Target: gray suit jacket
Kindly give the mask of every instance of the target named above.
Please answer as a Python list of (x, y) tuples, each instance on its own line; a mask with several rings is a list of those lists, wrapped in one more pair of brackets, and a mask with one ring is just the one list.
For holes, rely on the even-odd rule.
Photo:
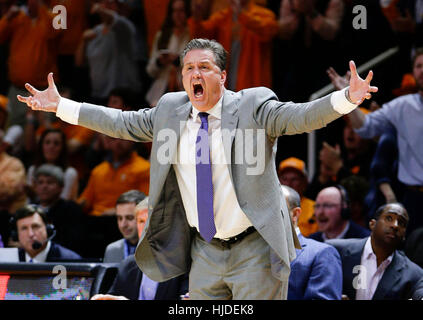
[[(283, 281), (288, 281), (291, 261), (295, 258), (295, 243), (300, 247), (291, 223), (289, 212), (282, 194), (275, 166), (276, 141), (279, 136), (308, 132), (322, 127), (341, 116), (330, 104), (330, 95), (309, 103), (298, 104), (290, 102), (279, 102), (275, 94), (269, 89), (261, 87), (243, 90), (236, 93), (225, 89), (222, 105), (221, 129), (230, 131), (231, 135), (222, 135), (225, 155), (230, 164), (229, 171), (240, 207), (260, 234), (269, 245), (271, 249), (270, 259), (273, 275)], [(170, 148), (167, 152), (170, 159), (175, 159), (181, 128), (188, 119), (192, 106), (185, 91), (165, 94), (154, 109), (142, 109), (136, 112), (125, 112), (115, 109), (82, 104), (79, 115), (78, 124), (114, 137), (139, 141), (152, 141), (149, 201), (149, 216), (135, 254), (136, 260), (142, 271), (152, 279), (161, 282), (190, 271), (191, 234), (171, 160), (162, 164), (157, 154), (163, 155), (163, 150)], [(260, 143), (260, 156), (264, 157), (264, 170), (258, 174), (248, 174), (251, 169), (247, 161), (234, 161), (244, 158), (244, 136), (234, 133), (237, 129), (246, 136), (246, 128), (253, 132), (254, 137), (245, 147), (255, 151)], [(257, 141), (258, 130), (265, 131), (265, 141)]]
[(124, 240), (123, 238), (121, 239), (116, 241), (109, 244), (106, 248), (103, 261), (105, 263), (111, 263), (118, 262), (120, 263), (125, 258), (124, 253), (125, 248), (124, 244)]

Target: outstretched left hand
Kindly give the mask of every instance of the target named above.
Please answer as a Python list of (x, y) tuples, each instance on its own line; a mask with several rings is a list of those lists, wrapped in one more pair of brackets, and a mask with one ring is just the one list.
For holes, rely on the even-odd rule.
[(349, 84), (350, 85), (349, 90), (349, 98), (353, 103), (358, 105), (362, 103), (366, 99), (371, 99), (371, 93), (378, 91), (378, 88), (370, 85), (370, 83), (373, 77), (373, 71), (369, 71), (368, 76), (364, 80), (358, 75), (354, 61), (350, 61), (349, 66), (350, 66), (351, 76)]

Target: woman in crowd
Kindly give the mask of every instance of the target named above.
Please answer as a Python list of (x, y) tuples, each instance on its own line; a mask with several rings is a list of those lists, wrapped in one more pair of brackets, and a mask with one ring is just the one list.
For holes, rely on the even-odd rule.
[(146, 95), (146, 100), (151, 106), (155, 106), (158, 100), (165, 92), (178, 91), (183, 89), (179, 68), (179, 56), (190, 39), (189, 32), (187, 26), (187, 20), (190, 15), (190, 5), (188, 0), (170, 0), (166, 18), (160, 31), (157, 32), (154, 40), (150, 57), (147, 67), (147, 73), (153, 78), (153, 82), (149, 90)]
[(62, 168), (65, 174), (64, 179), (64, 185), (61, 197), (67, 200), (76, 200), (78, 195), (78, 174), (75, 168), (67, 165), (67, 152), (66, 137), (62, 130), (58, 129), (48, 129), (43, 132), (39, 141), (36, 156), (35, 163), (29, 167), (27, 177), (27, 183), (32, 188), (34, 184), (34, 174), (37, 167), (43, 164), (47, 163), (56, 165)]

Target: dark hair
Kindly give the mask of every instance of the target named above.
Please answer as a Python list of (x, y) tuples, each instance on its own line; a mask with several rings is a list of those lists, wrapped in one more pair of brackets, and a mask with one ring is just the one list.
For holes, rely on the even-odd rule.
[(209, 50), (213, 53), (215, 60), (216, 65), (220, 68), (221, 71), (225, 70), (227, 57), (228, 54), (221, 44), (214, 40), (204, 39), (192, 39), (188, 43), (183, 51), (180, 56), (180, 62), (183, 67), (183, 60), (187, 53), (192, 50), (198, 49)]
[(412, 68), (414, 68), (414, 66), (415, 62), (419, 56), (423, 55), (423, 47), (419, 47), (418, 49), (417, 47), (413, 55), (412, 60)]
[(373, 219), (378, 220), (382, 213), (384, 213), (387, 207), (388, 208), (390, 206), (395, 205), (400, 207), (407, 216), (408, 218), (408, 213), (406, 209), (402, 204), (398, 202), (393, 202), (395, 203), (391, 203), (385, 204), (379, 207), (376, 211), (373, 217)]
[(162, 49), (167, 49), (170, 38), (172, 34), (173, 28), (173, 20), (172, 18), (173, 8), (172, 8), (175, 1), (183, 1), (185, 6), (185, 12), (187, 20), (190, 16), (191, 14), (191, 10), (190, 0), (171, 0), (168, 4), (166, 16), (161, 28), (161, 33), (158, 39), (158, 43), (157, 46), (159, 50)]
[(39, 206), (34, 204), (28, 204), (21, 208), (16, 211), (13, 217), (13, 220), (15, 225), (15, 227), (18, 220), (23, 219), (27, 217), (33, 216), (34, 214), (38, 213), (42, 219), (43, 223), (46, 225), (48, 224), (46, 212)]
[(124, 193), (119, 196), (116, 202), (116, 205), (120, 204), (133, 203), (136, 205), (140, 202), (146, 198), (146, 195), (142, 192), (138, 190), (131, 190)]
[(56, 165), (60, 167), (65, 171), (68, 166), (67, 154), (67, 150), (66, 137), (64, 133), (61, 129), (55, 128), (51, 128), (53, 129), (48, 129), (44, 130), (40, 138), (38, 145), (38, 151), (36, 155), (35, 164), (34, 162), (36, 168), (37, 167), (47, 162), (44, 155), (43, 150), (43, 143), (46, 137), (49, 133), (57, 133), (60, 135), (62, 142), (62, 147), (59, 155), (57, 159), (54, 161), (54, 165)]

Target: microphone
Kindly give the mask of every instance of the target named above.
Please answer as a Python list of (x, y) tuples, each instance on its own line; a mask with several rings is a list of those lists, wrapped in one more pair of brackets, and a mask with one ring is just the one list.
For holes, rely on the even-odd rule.
[(55, 237), (56, 233), (56, 230), (53, 230), (52, 235), (44, 241), (42, 242), (41, 242), (37, 240), (35, 240), (32, 244), (32, 248), (33, 250), (37, 250), (41, 248), (42, 246)]

